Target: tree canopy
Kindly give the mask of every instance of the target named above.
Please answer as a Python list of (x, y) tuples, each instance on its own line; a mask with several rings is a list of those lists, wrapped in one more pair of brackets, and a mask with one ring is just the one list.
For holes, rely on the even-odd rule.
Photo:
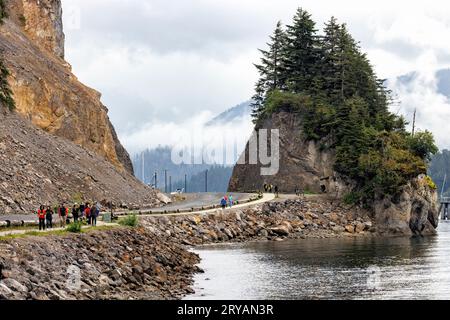
[(333, 17), (324, 25), (323, 32), (319, 34), (311, 15), (303, 9), (298, 9), (291, 24), (284, 27), (279, 21), (269, 43), (267, 51), (261, 50), (262, 55), (261, 64), (257, 65), (260, 77), (257, 83), (253, 114), (255, 123), (260, 123), (272, 113), (283, 110), (301, 115), (303, 119), (303, 133), (306, 139), (320, 141), (327, 148), (333, 149), (336, 154), (335, 170), (357, 182), (358, 200), (367, 201), (378, 195), (387, 194), (394, 194), (411, 179), (426, 172), (427, 164), (433, 154), (438, 151), (432, 134), (428, 131), (412, 134), (406, 131), (406, 123), (405, 119), (390, 112), (391, 93), (385, 86), (385, 80), (378, 78), (369, 60), (357, 41), (351, 36), (346, 25), (338, 23), (337, 19)]

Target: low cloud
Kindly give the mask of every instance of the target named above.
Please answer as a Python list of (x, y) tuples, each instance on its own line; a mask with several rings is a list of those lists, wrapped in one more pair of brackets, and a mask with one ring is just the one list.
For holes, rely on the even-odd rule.
[(447, 125), (450, 118), (450, 103), (449, 98), (439, 92), (438, 88), (437, 67), (438, 63), (434, 55), (431, 51), (423, 55), (417, 70), (409, 76), (406, 82), (399, 79), (391, 81), (389, 85), (401, 102), (400, 106), (394, 106), (392, 111), (397, 112), (404, 115), (409, 122), (411, 128), (414, 111), (417, 110), (416, 121), (416, 126), (417, 130), (428, 130), (433, 132), (437, 143), (440, 148), (450, 148), (450, 127)]
[(136, 153), (145, 149), (151, 149), (161, 146), (168, 146), (176, 148), (178, 150), (187, 150), (194, 157), (193, 161), (197, 163), (202, 162), (202, 156), (206, 155), (209, 160), (219, 164), (233, 165), (244, 150), (246, 144), (253, 130), (253, 124), (250, 116), (243, 116), (227, 123), (217, 123), (210, 125), (206, 125), (214, 115), (209, 112), (203, 112), (195, 116), (189, 117), (181, 124), (173, 122), (159, 123), (149, 123), (139, 130), (132, 133), (123, 135), (122, 140), (126, 148), (132, 153)]
[(418, 109), (418, 124), (420, 128), (433, 130), (441, 147), (450, 147), (447, 130), (443, 123), (449, 109), (447, 100), (436, 92), (435, 84), (429, 76), (436, 70), (450, 64), (450, 42), (444, 40), (450, 32), (450, 7), (445, 0), (428, 1), (384, 0), (363, 2), (351, 0), (345, 2), (305, 0), (300, 3), (289, 0), (216, 0), (212, 1), (204, 0), (63, 0), (66, 43), (66, 56), (80, 80), (103, 93), (103, 101), (110, 110), (110, 116), (121, 138), (132, 153), (146, 144), (164, 144), (177, 129), (199, 125), (201, 115), (207, 109), (213, 117), (238, 102), (248, 100), (252, 95), (258, 75), (253, 65), (259, 61), (260, 55), (257, 48), (263, 48), (277, 21), (290, 22), (299, 4), (311, 13), (319, 29), (333, 15), (341, 22), (347, 22), (350, 31), (368, 55), (380, 77), (392, 79), (417, 69), (421, 76), (414, 80), (413, 90), (392, 84), (402, 102), (401, 112), (411, 119), (411, 110)]

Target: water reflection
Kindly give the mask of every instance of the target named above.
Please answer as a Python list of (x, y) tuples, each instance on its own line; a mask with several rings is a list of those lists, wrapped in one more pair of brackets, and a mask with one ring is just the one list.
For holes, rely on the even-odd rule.
[(202, 257), (201, 267), (207, 272), (196, 276), (195, 293), (187, 299), (368, 299), (450, 299), (450, 223), (441, 223), (438, 236), (430, 237), (370, 239), (317, 239), (259, 243), (206, 247), (197, 251)]

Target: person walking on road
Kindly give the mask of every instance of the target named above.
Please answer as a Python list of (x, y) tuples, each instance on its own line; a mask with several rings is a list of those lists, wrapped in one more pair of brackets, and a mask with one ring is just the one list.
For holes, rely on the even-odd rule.
[(75, 223), (77, 223), (79, 219), (79, 210), (80, 210), (78, 205), (76, 202), (72, 209), (72, 215)]
[(46, 226), (48, 229), (52, 229), (53, 227), (53, 222), (52, 224), (53, 216), (54, 212), (53, 211), (51, 208), (51, 206), (48, 206), (46, 212)]
[(40, 208), (37, 213), (39, 221), (39, 230), (45, 230), (46, 228), (45, 222), (46, 216), (46, 210), (45, 210), (43, 205), (41, 205)]
[(91, 210), (91, 224), (92, 226), (96, 226), (97, 224), (97, 209), (96, 205), (92, 205)]
[(60, 223), (62, 228), (64, 228), (66, 225), (66, 220), (68, 216), (68, 209), (63, 205), (65, 204), (61, 204), (61, 205), (58, 210), (58, 215), (60, 219)]
[(234, 204), (233, 200), (233, 196), (231, 194), (228, 199), (229, 201), (229, 207), (232, 208)]
[(221, 200), (221, 204), (222, 210), (225, 210), (227, 205), (227, 201), (224, 196)]
[(279, 189), (277, 185), (274, 187), (274, 193), (276, 198), (280, 197), (279, 196)]
[(81, 202), (79, 209), (79, 218), (82, 219), (84, 218), (85, 210), (85, 205), (82, 203)]
[(85, 216), (87, 220), (88, 225), (91, 225), (91, 211), (90, 204), (88, 203), (86, 203), (85, 208)]

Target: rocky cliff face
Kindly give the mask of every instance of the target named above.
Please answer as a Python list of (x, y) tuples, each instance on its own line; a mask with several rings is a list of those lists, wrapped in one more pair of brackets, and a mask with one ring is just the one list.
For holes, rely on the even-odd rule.
[(117, 205), (125, 204), (129, 207), (154, 207), (160, 204), (155, 191), (140, 182), (125, 170), (119, 171), (114, 165), (97, 154), (81, 147), (66, 139), (54, 136), (35, 127), (20, 115), (7, 112), (0, 105), (0, 214), (33, 213), (41, 204), (54, 205), (62, 202), (69, 203), (78, 202), (82, 199), (88, 201), (113, 202)]
[[(236, 165), (229, 186), (230, 191), (243, 192), (262, 190), (264, 183), (276, 185), (282, 193), (293, 193), (297, 187), (303, 190), (311, 191), (315, 193), (326, 193), (334, 198), (340, 198), (354, 188), (355, 184), (341, 176), (333, 170), (335, 159), (333, 151), (320, 148), (320, 143), (306, 140), (302, 132), (302, 120), (295, 114), (282, 111), (274, 114), (263, 122), (257, 129), (280, 129), (280, 169), (277, 175), (265, 176), (261, 175), (261, 165)], [(382, 234), (401, 234), (405, 235), (434, 233), (439, 221), (439, 215), (437, 191), (429, 186), (424, 176), (413, 180), (405, 187), (400, 195), (395, 197), (381, 197), (372, 204), (371, 209), (377, 231)], [(249, 150), (248, 144), (242, 157), (248, 154)]]
[(438, 226), (439, 220), (438, 197), (437, 192), (428, 185), (427, 180), (423, 177), (419, 177), (410, 182), (397, 197), (386, 197), (376, 200), (373, 207), (377, 228), (380, 233), (399, 234), (432, 234)]
[(33, 42), (49, 52), (61, 58), (64, 58), (64, 37), (62, 21), (62, 6), (60, 0), (7, 0), (7, 6), (10, 18), (14, 23), (22, 27), (25, 32)]
[(62, 28), (62, 13), (60, 0), (6, 0), (9, 17), (0, 28), (0, 49), (3, 53), (5, 64), (11, 74), (9, 81), (15, 100), (18, 112), (30, 120), (35, 125), (50, 133), (70, 140), (104, 157), (120, 170), (126, 170), (132, 174), (133, 170), (129, 155), (120, 143), (108, 118), (108, 110), (100, 101), (101, 95), (96, 91), (83, 85), (72, 73), (69, 64), (63, 60), (64, 54), (64, 36)]
[[(236, 165), (229, 186), (230, 191), (239, 192), (261, 190), (265, 183), (275, 185), (279, 187), (280, 192), (290, 193), (294, 193), (297, 187), (307, 191), (318, 193), (325, 191), (340, 196), (348, 187), (333, 169), (334, 161), (334, 156), (333, 152), (321, 150), (318, 143), (311, 141), (306, 141), (300, 128), (302, 128), (301, 119), (294, 114), (286, 112), (280, 112), (274, 114), (263, 122), (257, 129), (278, 129), (280, 133), (280, 161), (279, 165), (280, 169), (277, 175), (269, 176), (265, 176), (261, 175), (261, 164), (253, 165), (248, 164), (240, 165)], [(249, 145), (247, 144), (245, 152), (242, 157), (246, 155), (248, 160)]]

